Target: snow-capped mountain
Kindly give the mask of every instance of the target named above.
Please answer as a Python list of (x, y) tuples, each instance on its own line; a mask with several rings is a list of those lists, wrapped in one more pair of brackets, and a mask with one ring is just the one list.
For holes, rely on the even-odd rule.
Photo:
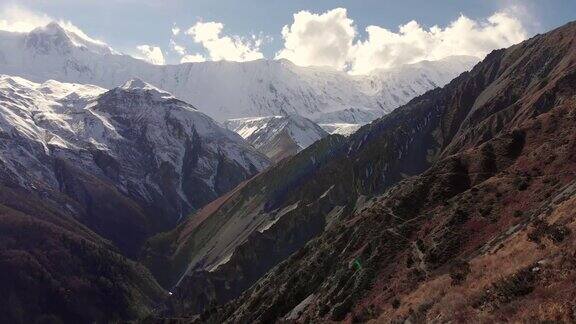
[(286, 60), (260, 60), (242, 63), (221, 61), (159, 66), (125, 55), (120, 55), (105, 45), (87, 41), (70, 31), (64, 30), (55, 22), (27, 33), (0, 32), (0, 73), (20, 76), (36, 82), (44, 82), (50, 79), (67, 82), (97, 85), (109, 89), (116, 87), (128, 79), (136, 77), (172, 93), (178, 98), (190, 103), (220, 122), (233, 118), (297, 114), (321, 124), (345, 123), (362, 124), (369, 122), (428, 90), (443, 85), (462, 72), (471, 68), (479, 59), (472, 57), (451, 57), (435, 62), (422, 62), (390, 70), (378, 71), (366, 76), (352, 76), (346, 73), (326, 68), (310, 67), (299, 67)]
[(338, 134), (346, 136), (348, 136), (352, 134), (358, 130), (362, 125), (362, 123), (326, 123), (324, 124), (319, 124), (319, 126), (323, 128), (326, 131), (331, 134)]
[[(224, 128), (189, 104), (177, 99), (170, 94), (138, 79), (130, 80), (122, 86), (108, 91), (97, 86), (69, 84), (52, 81), (39, 84), (18, 77), (0, 76), (0, 172), (3, 180), (35, 192), (41, 188), (63, 192), (86, 208), (88, 215), (100, 216), (96, 209), (108, 205), (124, 216), (131, 210), (144, 220), (127, 222), (136, 227), (141, 226), (143, 231), (152, 231), (173, 226), (179, 218), (211, 201), (268, 166), (269, 160), (238, 135)], [(93, 218), (85, 222), (94, 225), (98, 233), (113, 240), (118, 239), (110, 234), (105, 223), (92, 224)], [(98, 193), (100, 188), (108, 188), (101, 197)], [(127, 229), (126, 237), (134, 229)]]
[(285, 116), (274, 116), (231, 119), (225, 122), (227, 128), (239, 134), (245, 139), (254, 145), (258, 150), (266, 155), (273, 161), (278, 161), (285, 157), (293, 155), (312, 144), (318, 140), (328, 135), (326, 131), (310, 120), (297, 115), (289, 115)]

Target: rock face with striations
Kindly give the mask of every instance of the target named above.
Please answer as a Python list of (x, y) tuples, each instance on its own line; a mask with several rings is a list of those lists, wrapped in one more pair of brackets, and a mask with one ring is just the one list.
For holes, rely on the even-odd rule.
[(3, 137), (0, 149), (4, 179), (11, 179), (20, 186), (29, 190), (43, 186), (59, 191), (80, 204), (81, 209), (72, 211), (80, 221), (102, 236), (111, 240), (128, 255), (135, 255), (144, 239), (153, 233), (173, 227), (183, 216), (201, 207), (265, 168), (269, 163), (267, 158), (258, 152), (238, 135), (217, 125), (214, 121), (188, 104), (176, 99), (168, 93), (136, 79), (110, 91), (94, 86), (67, 84), (51, 81), (40, 85), (17, 77), (1, 76), (0, 81), (0, 99), (1, 103), (0, 130)]
[[(574, 203), (576, 105), (576, 24), (572, 23), (507, 49), (494, 51), (482, 62), (441, 89), (432, 90), (360, 130), (346, 139), (336, 136), (329, 137), (248, 182), (196, 220), (192, 219), (172, 233), (173, 246), (158, 239), (154, 243), (174, 250), (174, 259), (188, 266), (190, 278), (181, 281), (171, 302), (172, 311), (181, 315), (198, 313), (213, 299), (220, 302), (239, 297), (224, 306), (207, 310), (200, 320), (212, 322), (272, 322), (283, 318), (300, 321), (392, 319), (416, 321), (438, 319), (525, 320), (538, 317), (537, 310), (521, 306), (537, 304), (543, 297), (548, 318), (572, 319), (570, 309), (555, 308), (556, 303), (569, 297), (569, 291), (547, 291), (549, 285), (558, 287), (574, 278), (576, 270), (571, 252), (576, 244), (570, 234), (576, 227), (570, 208)], [(243, 231), (234, 251), (224, 251), (204, 268), (203, 291), (196, 291), (193, 284), (205, 266), (194, 261), (201, 253), (201, 238), (204, 232), (221, 233), (234, 230), (226, 223), (241, 215), (230, 204), (246, 206), (241, 211), (259, 223), (252, 232)], [(228, 268), (245, 269), (246, 260), (253, 260), (250, 266), (266, 268), (282, 257), (265, 258), (272, 251), (284, 251), (276, 245), (284, 241), (294, 254), (256, 282), (253, 275), (235, 282), (225, 275)], [(311, 241), (285, 239), (309, 227), (310, 221), (319, 223)], [(254, 256), (244, 253), (258, 246), (270, 247)], [(252, 287), (240, 295), (226, 292), (247, 285)], [(257, 187), (277, 188), (274, 192), (258, 193)], [(275, 224), (293, 224), (283, 230)], [(539, 253), (538, 244), (548, 247)], [(508, 262), (513, 255), (516, 263)]]

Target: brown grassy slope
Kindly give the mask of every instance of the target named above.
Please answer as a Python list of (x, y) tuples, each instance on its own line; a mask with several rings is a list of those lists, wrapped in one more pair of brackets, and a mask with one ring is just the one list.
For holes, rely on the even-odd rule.
[[(556, 315), (568, 321), (568, 309), (575, 306), (564, 300), (574, 300), (574, 285), (570, 281), (576, 269), (569, 262), (576, 262), (572, 253), (575, 247), (572, 232), (576, 214), (566, 206), (574, 203), (576, 196), (576, 142), (572, 134), (576, 131), (576, 110), (557, 108), (537, 119), (533, 124), (541, 122), (542, 132), (528, 131), (524, 153), (509, 167), (450, 200), (446, 206), (439, 206), (430, 211), (434, 216), (433, 220), (424, 223), (411, 238), (416, 240), (415, 247), (400, 258), (395, 266), (385, 265), (393, 277), (379, 276), (373, 287), (356, 306), (353, 312), (361, 318), (369, 319), (370, 309), (377, 309), (379, 321), (403, 320), (409, 318), (427, 321), (462, 320), (500, 321), (523, 320), (556, 320)], [(553, 266), (559, 258), (567, 262), (557, 277), (543, 272), (560, 270)], [(539, 295), (551, 286), (566, 285), (564, 290), (557, 290), (558, 294)], [(564, 310), (558, 314), (552, 309), (563, 304)], [(531, 304), (537, 304), (539, 308), (525, 308)], [(557, 129), (561, 129), (565, 136), (558, 136)], [(547, 278), (541, 277), (540, 268)]]

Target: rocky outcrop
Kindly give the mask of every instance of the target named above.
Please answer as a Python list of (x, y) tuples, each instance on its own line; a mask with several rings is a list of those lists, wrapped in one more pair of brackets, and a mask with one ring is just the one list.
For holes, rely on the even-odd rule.
[(78, 203), (77, 218), (95, 232), (112, 241), (128, 256), (136, 257), (143, 241), (154, 233), (172, 228), (187, 214), (198, 209), (267, 167), (270, 161), (238, 135), (219, 126), (211, 119), (188, 104), (176, 99), (170, 94), (138, 80), (130, 80), (123, 86), (109, 91), (95, 86), (68, 84), (51, 81), (40, 85), (17, 77), (1, 76), (0, 81), (0, 126), (4, 135), (0, 150), (6, 179), (13, 179), (18, 186), (34, 192), (41, 185), (60, 191)]

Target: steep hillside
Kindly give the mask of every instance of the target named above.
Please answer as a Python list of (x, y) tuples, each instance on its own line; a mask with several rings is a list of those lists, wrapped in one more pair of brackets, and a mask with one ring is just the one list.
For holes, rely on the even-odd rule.
[[(269, 322), (286, 316), (303, 321), (358, 319), (374, 318), (390, 308), (395, 315), (422, 316), (436, 300), (424, 300), (411, 309), (393, 298), (413, 291), (418, 283), (457, 267), (458, 260), (486, 254), (480, 248), (494, 238), (514, 233), (524, 218), (512, 216), (517, 212), (536, 213), (540, 204), (561, 193), (561, 188), (573, 181), (574, 171), (574, 82), (576, 74), (576, 24), (573, 23), (505, 50), (494, 51), (471, 71), (462, 75), (443, 88), (430, 91), (345, 139), (337, 136), (329, 137), (250, 181), (196, 219), (192, 218), (170, 234), (151, 242), (148, 248), (174, 254), (167, 261), (179, 268), (186, 264), (188, 276), (179, 282), (169, 310), (178, 314), (192, 314), (206, 308), (214, 300), (219, 303), (235, 297), (285, 256), (300, 248), (313, 236), (320, 235), (254, 285), (237, 300), (202, 317), (217, 322)], [(543, 229), (554, 228), (552, 220), (546, 220)], [(212, 253), (204, 259), (202, 250), (211, 248)], [(553, 182), (555, 186), (540, 185), (540, 181)], [(232, 277), (230, 268), (243, 275)], [(248, 227), (240, 224), (245, 219), (251, 220)], [(218, 236), (218, 242), (211, 241), (210, 236)], [(219, 244), (225, 244), (226, 249), (218, 250)]]
[(76, 219), (73, 210), (82, 208), (79, 204), (58, 192), (38, 184), (36, 190), (23, 189), (1, 171), (0, 194), (0, 288), (2, 292), (0, 298), (0, 323), (72, 323), (107, 322), (136, 319), (149, 315), (167, 295), (152, 277), (146, 268), (120, 254), (112, 244), (91, 231)]
[(232, 119), (226, 121), (225, 126), (240, 135), (273, 161), (277, 162), (282, 159), (297, 153), (329, 134), (313, 122), (297, 115), (290, 115), (288, 116), (275, 116), (248, 118)]
[[(575, 243), (571, 235), (574, 230), (574, 215), (569, 209), (576, 198), (575, 184), (576, 160), (572, 151), (575, 144), (573, 138), (559, 144), (556, 135), (568, 136), (575, 128), (574, 113), (565, 106), (553, 109), (556, 114), (569, 113), (570, 121), (560, 126), (558, 115), (554, 118), (547, 113), (517, 130), (498, 137), (473, 150), (445, 159), (423, 175), (403, 181), (383, 196), (375, 198), (362, 211), (351, 214), (276, 268), (237, 301), (221, 309), (210, 321), (219, 322), (268, 322), (285, 317), (301, 322), (334, 320), (429, 321), (440, 319), (448, 321), (483, 320), (489, 322), (509, 321), (574, 320), (570, 305), (562, 302), (574, 298), (573, 292), (553, 288), (569, 286), (576, 273), (572, 252)], [(559, 133), (536, 130), (534, 126), (549, 130), (556, 126), (563, 127)], [(560, 144), (559, 151), (551, 150), (551, 146)], [(553, 165), (546, 165), (543, 161), (554, 161)], [(540, 305), (532, 308), (525, 305)]]
[(18, 76), (41, 83), (50, 79), (72, 83), (93, 84), (109, 89), (119, 86), (127, 80), (136, 77), (172, 93), (178, 98), (188, 102), (219, 121), (235, 118), (296, 114), (324, 123), (367, 123), (428, 90), (443, 85), (462, 72), (471, 68), (478, 60), (472, 57), (453, 57), (437, 62), (424, 62), (392, 70), (375, 72), (371, 75), (352, 77), (345, 73), (323, 68), (309, 68), (299, 67), (285, 60), (275, 61), (261, 60), (241, 63), (221, 61), (161, 66), (153, 65), (126, 55), (121, 55), (104, 46), (85, 42), (78, 36), (54, 23), (27, 33), (0, 32), (0, 73)]
[[(435, 136), (438, 159), (423, 175), (406, 179), (371, 201), (361, 210), (345, 215), (333, 226), (267, 275), (239, 299), (216, 312), (208, 321), (270, 322), (284, 317), (303, 322), (324, 320), (437, 321), (529, 321), (552, 320), (575, 321), (571, 306), (563, 302), (574, 298), (573, 291), (555, 289), (567, 283), (575, 276), (573, 249), (574, 214), (569, 209), (575, 198), (576, 159), (574, 131), (576, 127), (576, 24), (572, 23), (547, 34), (539, 36), (506, 50), (492, 53), (469, 74), (459, 78), (443, 89), (416, 99), (396, 112), (412, 117), (420, 106), (440, 107), (439, 126), (429, 134)], [(419, 132), (415, 130), (409, 138), (414, 139)]]
[[(126, 220), (139, 221), (138, 226), (143, 226), (140, 210), (108, 186), (97, 181), (84, 195), (96, 198), (91, 202), (104, 203), (100, 206), (89, 205), (64, 194), (65, 184), (58, 182), (67, 164), (56, 155), (66, 147), (71, 151), (79, 152), (78, 141), (69, 143), (71, 133), (78, 130), (71, 121), (74, 117), (75, 108), (99, 96), (105, 90), (98, 87), (50, 82), (40, 85), (22, 79), (2, 76), (0, 82), (0, 207), (0, 286), (2, 293), (0, 300), (0, 323), (64, 322), (68, 323), (105, 322), (136, 319), (148, 315), (167, 295), (143, 266), (126, 258), (111, 242), (104, 239), (86, 226), (105, 222), (111, 238), (123, 249), (130, 250), (133, 238), (138, 236), (141, 227), (125, 228)], [(65, 183), (82, 181), (71, 176)], [(114, 230), (121, 230), (122, 239), (114, 235)], [(60, 129), (60, 134), (48, 130)]]
[[(301, 247), (309, 240), (323, 231), (326, 224), (362, 205), (365, 197), (382, 191), (407, 176), (424, 172), (438, 156), (440, 138), (437, 142), (429, 135), (441, 125), (440, 115), (450, 100), (459, 101), (464, 94), (457, 83), (452, 82), (444, 89), (437, 89), (425, 94), (410, 112), (403, 110), (392, 113), (380, 120), (364, 127), (347, 139), (337, 135), (328, 137), (307, 148), (299, 154), (262, 173), (225, 199), (219, 199), (218, 204), (191, 216), (189, 220), (172, 231), (149, 240), (142, 259), (163, 286), (170, 289), (177, 285), (172, 307), (177, 311), (201, 311), (213, 299), (220, 303), (233, 298), (248, 287), (273, 266)], [(470, 74), (483, 75), (490, 66), (488, 65), (471, 70)], [(460, 97), (440, 96), (446, 91), (456, 91)], [(472, 90), (479, 94), (490, 80)], [(187, 296), (179, 299), (178, 294)], [(247, 253), (233, 253), (241, 250)], [(460, 78), (470, 78), (465, 74)], [(433, 101), (433, 109), (428, 105)]]
[(99, 87), (60, 83), (55, 81), (38, 84), (18, 77), (0, 76), (0, 133), (3, 139), (0, 145), (1, 168), (5, 179), (9, 179), (25, 190), (38, 191), (43, 187), (62, 192), (80, 205), (72, 211), (77, 219), (102, 236), (111, 240), (124, 252), (132, 256), (136, 255), (143, 240), (153, 233), (171, 228), (185, 215), (201, 207), (265, 168), (269, 163), (265, 156), (257, 152), (238, 135), (217, 125), (214, 121), (188, 104), (176, 99), (171, 95), (139, 80), (131, 80), (121, 87), (108, 91)]

